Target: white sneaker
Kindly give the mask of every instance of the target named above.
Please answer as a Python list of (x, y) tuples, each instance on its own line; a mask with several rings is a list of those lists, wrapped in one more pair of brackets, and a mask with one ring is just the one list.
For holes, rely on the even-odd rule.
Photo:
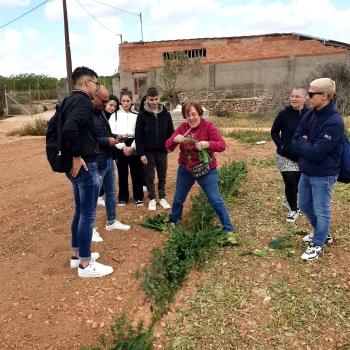
[(298, 211), (290, 211), (290, 212), (287, 218), (286, 219), (287, 222), (290, 223), (294, 223), (298, 217), (299, 215)]
[(147, 191), (147, 187), (145, 186), (143, 186), (143, 192), (146, 193)]
[(107, 231), (118, 230), (123, 230), (125, 231), (130, 230), (131, 227), (128, 225), (124, 224), (117, 220), (113, 222), (115, 223), (108, 225), (108, 223), (105, 227)]
[(323, 253), (323, 249), (321, 246), (317, 246), (312, 243), (311, 242), (305, 252), (301, 255), (301, 259), (305, 261), (316, 259)]
[[(70, 262), (70, 267), (72, 268), (76, 268), (78, 267), (80, 263), (80, 259), (78, 258), (76, 258), (72, 259), (71, 257)], [(100, 254), (97, 252), (92, 252), (91, 255), (91, 261), (94, 261), (100, 258)]]
[(99, 196), (97, 201), (97, 205), (105, 207), (105, 201), (103, 196)]
[(90, 262), (90, 263), (87, 267), (83, 268), (78, 267), (78, 276), (80, 277), (87, 278), (102, 277), (110, 274), (113, 273), (113, 267), (102, 264), (94, 260)]
[(151, 211), (155, 211), (156, 209), (156, 201), (157, 200), (153, 199), (149, 201), (148, 210)]
[(92, 241), (95, 242), (102, 242), (103, 240), (103, 239), (98, 231), (94, 228), (93, 227)]
[[(313, 236), (313, 234), (310, 234), (305, 236), (301, 239), (305, 242), (308, 243), (312, 242)], [(329, 245), (333, 243), (333, 239), (331, 235), (329, 234), (327, 237), (325, 244), (328, 244)]]
[(163, 198), (159, 200), (159, 204), (161, 205), (163, 209), (170, 209), (171, 207), (169, 203), (167, 202), (165, 198)]

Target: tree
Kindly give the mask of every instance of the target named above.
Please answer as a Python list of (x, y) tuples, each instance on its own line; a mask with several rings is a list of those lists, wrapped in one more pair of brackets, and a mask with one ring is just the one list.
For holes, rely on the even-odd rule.
[(180, 85), (181, 87), (183, 83), (182, 79), (186, 77), (188, 79), (200, 77), (203, 73), (203, 68), (200, 63), (200, 59), (191, 59), (184, 53), (175, 53), (171, 54), (168, 54), (168, 58), (164, 60), (164, 67), (160, 77), (161, 77), (161, 82), (163, 86), (163, 97), (170, 102), (171, 106), (174, 107), (180, 102), (178, 96)]
[(318, 65), (313, 71), (310, 75), (308, 80), (308, 84), (313, 80), (319, 78), (326, 77), (330, 78), (335, 81), (336, 85), (336, 96), (335, 101), (338, 112), (344, 116), (350, 116), (350, 98), (349, 100), (350, 92), (350, 66), (345, 63), (325, 63), (327, 64)]

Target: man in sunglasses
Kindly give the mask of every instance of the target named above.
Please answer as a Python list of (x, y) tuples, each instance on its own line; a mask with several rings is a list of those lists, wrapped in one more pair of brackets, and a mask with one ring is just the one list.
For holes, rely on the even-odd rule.
[(74, 89), (71, 95), (63, 102), (68, 104), (64, 116), (64, 123), (62, 131), (63, 148), (72, 158), (72, 167), (70, 172), (66, 174), (72, 185), (73, 192), (75, 203), (75, 210), (71, 226), (72, 238), (71, 246), (72, 254), (70, 261), (71, 268), (77, 268), (79, 277), (91, 278), (92, 277), (100, 277), (111, 274), (113, 270), (113, 267), (101, 264), (96, 261), (101, 255), (95, 252), (91, 253), (91, 242), (93, 229), (96, 213), (97, 199), (101, 185), (101, 178), (98, 171), (98, 156), (99, 150), (95, 134), (93, 131), (93, 106), (91, 100), (95, 97), (100, 85), (97, 81), (98, 77), (94, 71), (86, 67), (77, 67), (72, 74)]
[(317, 258), (323, 253), (323, 248), (324, 244), (333, 242), (329, 231), (330, 227), (330, 206), (332, 194), (332, 189), (336, 181), (340, 171), (340, 161), (343, 147), (342, 142), (344, 131), (344, 123), (342, 118), (335, 108), (334, 102), (332, 100), (335, 93), (335, 82), (329, 78), (320, 78), (311, 82), (308, 94), (308, 102), (310, 109), (305, 115), (301, 121), (293, 137), (293, 144), (294, 148), (299, 154), (298, 161), (301, 173), (301, 177), (299, 183), (299, 207), (304, 213), (308, 219), (313, 229), (312, 234), (306, 236), (302, 239), (309, 244), (306, 250), (300, 258), (305, 261)]

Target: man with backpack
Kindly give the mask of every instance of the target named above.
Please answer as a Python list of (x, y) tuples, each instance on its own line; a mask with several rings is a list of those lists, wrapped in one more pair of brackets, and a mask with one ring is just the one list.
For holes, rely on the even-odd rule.
[(70, 171), (65, 174), (72, 183), (73, 192), (75, 203), (75, 210), (71, 226), (72, 240), (72, 256), (70, 262), (71, 268), (78, 268), (78, 276), (87, 278), (96, 277), (101, 277), (113, 273), (113, 267), (98, 263), (96, 260), (100, 257), (100, 253), (91, 253), (91, 242), (93, 229), (96, 213), (97, 199), (101, 185), (101, 179), (99, 172), (98, 154), (99, 152), (98, 145), (93, 128), (93, 106), (91, 100), (95, 97), (100, 85), (97, 81), (98, 77), (94, 71), (86, 67), (77, 67), (72, 74), (74, 89), (71, 95), (63, 103), (62, 109), (65, 110), (63, 117), (64, 121), (62, 131), (62, 153), (68, 155), (72, 160), (72, 165)]
[(330, 206), (332, 194), (332, 189), (339, 175), (343, 148), (344, 130), (344, 123), (342, 118), (336, 110), (332, 100), (335, 93), (335, 82), (329, 78), (320, 78), (311, 82), (308, 94), (308, 102), (310, 109), (303, 117), (293, 137), (293, 147), (299, 155), (298, 161), (301, 173), (298, 190), (299, 196), (299, 207), (305, 214), (313, 229), (313, 233), (304, 237), (303, 241), (308, 242), (308, 247), (300, 258), (305, 261), (317, 258), (323, 253), (323, 244), (332, 242), (332, 238), (329, 232), (331, 216)]

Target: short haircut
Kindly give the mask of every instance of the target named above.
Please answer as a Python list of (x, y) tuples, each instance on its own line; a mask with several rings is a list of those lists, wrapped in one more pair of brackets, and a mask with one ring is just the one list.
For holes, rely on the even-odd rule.
[(98, 78), (98, 76), (96, 72), (91, 69), (87, 67), (82, 66), (82, 67), (76, 67), (72, 74), (72, 80), (74, 85), (76, 84), (79, 79), (83, 76), (88, 76)]
[(298, 90), (302, 91), (303, 95), (306, 96), (307, 96), (308, 92), (307, 91), (304, 87), (294, 87), (293, 90)]
[(146, 96), (149, 97), (155, 97), (159, 96), (159, 94), (158, 90), (154, 87), (149, 87), (147, 90)]
[(202, 117), (204, 112), (201, 104), (197, 102), (193, 101), (189, 101), (191, 102), (185, 102), (182, 106), (182, 115), (185, 120), (186, 118), (186, 117), (191, 107), (192, 107), (196, 110), (200, 117)]
[(132, 92), (127, 88), (123, 88), (122, 90), (121, 88), (120, 95), (120, 100), (121, 100), (123, 96), (128, 96), (132, 101)]
[(336, 82), (329, 78), (320, 78), (314, 80), (310, 83), (310, 87), (311, 85), (314, 87), (320, 92), (326, 93), (329, 98), (332, 99), (335, 93), (336, 89)]

